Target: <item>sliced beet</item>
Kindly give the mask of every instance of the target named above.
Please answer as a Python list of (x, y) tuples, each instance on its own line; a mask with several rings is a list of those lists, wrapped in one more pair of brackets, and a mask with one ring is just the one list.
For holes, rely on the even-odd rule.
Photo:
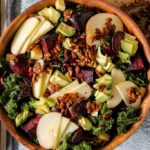
[(81, 141), (85, 141), (87, 138), (85, 132), (81, 129), (80, 128), (78, 129), (74, 132), (72, 137), (71, 142), (74, 144), (80, 143)]
[(73, 14), (71, 18), (69, 18), (69, 22), (70, 21), (72, 26), (76, 28), (78, 31), (83, 32), (84, 32), (86, 24), (89, 18), (93, 16), (95, 14), (93, 9), (85, 7), (81, 9), (74, 10)]
[(29, 71), (29, 65), (26, 55), (22, 54), (21, 54), (17, 56), (15, 62), (15, 64), (11, 64), (10, 62), (10, 66), (9, 64), (11, 70), (15, 73), (23, 76), (27, 76)]
[(78, 118), (80, 115), (85, 116), (87, 115), (87, 111), (86, 107), (87, 101), (85, 100), (80, 101), (82, 102), (72, 105), (74, 106), (69, 107), (69, 111), (71, 115), (73, 120)]
[(42, 48), (42, 49), (44, 52), (49, 51), (53, 49), (56, 43), (58, 36), (58, 34), (54, 33), (49, 33), (51, 34), (47, 34), (42, 37), (40, 41)]
[(79, 74), (76, 74), (77, 77), (82, 80), (88, 83), (89, 84), (93, 83), (94, 81), (94, 70), (91, 68), (87, 68), (89, 69), (81, 69)]
[(141, 70), (145, 68), (144, 65), (143, 61), (140, 55), (139, 54), (135, 55), (135, 57), (133, 58), (133, 62), (128, 68), (129, 71), (132, 71)]
[(17, 97), (17, 100), (20, 101), (28, 101), (31, 99), (29, 99), (32, 95), (32, 88), (27, 86), (24, 86), (21, 90)]
[(34, 137), (36, 136), (36, 129), (38, 124), (41, 117), (42, 116), (36, 115), (38, 116), (33, 117), (27, 122), (23, 125), (22, 126), (21, 128), (26, 132), (29, 136)]
[(125, 36), (125, 33), (121, 31), (117, 31), (119, 32), (116, 32), (112, 38), (112, 49), (114, 56), (117, 56), (119, 52), (120, 50), (121, 52), (121, 40), (123, 40)]

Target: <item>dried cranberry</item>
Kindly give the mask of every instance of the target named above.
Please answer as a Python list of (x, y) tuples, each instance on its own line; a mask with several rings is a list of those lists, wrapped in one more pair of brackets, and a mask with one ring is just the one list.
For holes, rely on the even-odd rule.
[(105, 126), (101, 125), (99, 128), (103, 130), (105, 129)]
[(45, 92), (44, 96), (47, 97), (51, 96), (50, 95), (50, 93), (49, 92)]
[(112, 116), (110, 114), (106, 114), (104, 115), (103, 116), (104, 119), (108, 119)]

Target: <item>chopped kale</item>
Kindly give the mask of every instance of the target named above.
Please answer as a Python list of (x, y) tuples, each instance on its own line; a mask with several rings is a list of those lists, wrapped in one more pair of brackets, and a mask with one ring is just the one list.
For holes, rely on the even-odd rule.
[(71, 148), (71, 144), (69, 143), (70, 139), (71, 141), (72, 135), (71, 133), (68, 133), (65, 138), (64, 138), (62, 143), (61, 146), (61, 150), (69, 150), (67, 149)]
[(129, 128), (130, 127), (138, 121), (139, 121), (140, 118), (138, 116), (138, 110), (131, 107), (127, 107), (126, 110), (118, 113), (117, 122), (117, 130), (119, 134), (121, 133), (125, 133)]
[(91, 145), (83, 141), (84, 142), (82, 142), (78, 145), (73, 146), (73, 150), (92, 150), (92, 149)]
[(12, 119), (14, 119), (18, 114), (18, 107), (16, 99), (17, 96), (19, 91), (20, 91), (21, 86), (18, 80), (19, 78), (20, 80), (20, 76), (16, 74), (11, 74), (4, 79), (5, 82), (4, 86), (4, 90), (1, 96), (0, 97), (0, 104), (3, 105), (8, 114), (8, 116)]
[(106, 104), (104, 104), (101, 110), (101, 112), (99, 116), (97, 117), (92, 117), (91, 120), (93, 124), (94, 128), (93, 126), (93, 134), (98, 136), (99, 135), (106, 133), (108, 133), (112, 128), (114, 123), (114, 119), (112, 117), (112, 110), (110, 109), (108, 109)]
[(60, 148), (62, 150), (92, 150), (92, 149), (91, 145), (84, 141), (83, 140), (80, 144), (76, 145), (72, 143), (71, 144), (72, 133), (68, 133), (65, 138), (64, 138)]
[(4, 107), (8, 114), (8, 117), (12, 118), (10, 119), (15, 119), (17, 117), (18, 113), (18, 106), (15, 99), (10, 99), (6, 105)]
[(117, 67), (123, 71), (127, 80), (129, 80), (133, 82), (138, 86), (143, 87), (141, 86), (146, 86), (147, 82), (147, 77), (146, 70), (144, 69), (136, 71), (130, 71), (128, 70), (128, 66), (126, 65), (120, 64), (122, 65), (117, 65)]

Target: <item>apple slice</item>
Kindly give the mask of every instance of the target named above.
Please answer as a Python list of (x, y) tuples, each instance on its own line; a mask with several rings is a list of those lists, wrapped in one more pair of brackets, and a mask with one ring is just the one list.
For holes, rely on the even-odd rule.
[(60, 142), (64, 139), (67, 134), (68, 133), (72, 133), (78, 129), (79, 127), (79, 126), (72, 122), (70, 122), (68, 126), (61, 139)]
[(45, 92), (47, 88), (47, 86), (49, 82), (50, 78), (52, 74), (52, 69), (51, 69), (47, 72), (43, 72), (42, 87), (41, 85), (40, 93), (40, 97), (44, 96)]
[(61, 115), (60, 113), (52, 112), (50, 113), (49, 113), (43, 116), (42, 117), (39, 122), (36, 130), (37, 139), (41, 147), (45, 148), (46, 149), (56, 149), (56, 148), (58, 141), (60, 128), (61, 122)]
[(80, 85), (78, 81), (79, 80), (76, 80), (74, 81), (65, 87), (63, 88), (59, 91), (51, 95), (49, 98), (57, 101), (57, 97), (62, 96), (67, 93), (71, 93), (74, 89), (76, 87), (79, 85)]
[(18, 30), (14, 37), (14, 38), (11, 45), (11, 51), (14, 55), (18, 55), (20, 53), (21, 49), (23, 46), (25, 42), (32, 33), (33, 31), (34, 33), (35, 28), (39, 25), (40, 21), (35, 17), (30, 17), (32, 18), (27, 19), (21, 26)]
[(120, 103), (122, 100), (122, 98), (117, 89), (116, 86), (118, 84), (125, 81), (126, 80), (125, 77), (124, 73), (119, 69), (113, 68), (111, 73), (112, 79), (113, 80), (112, 83), (112, 97), (111, 99), (107, 101), (107, 107), (109, 108), (113, 108), (120, 104)]
[(127, 106), (132, 106), (134, 108), (139, 108), (139, 107), (141, 103), (141, 95), (139, 96), (138, 97), (134, 103), (129, 103), (129, 99), (128, 94), (127, 92), (129, 88), (134, 87), (136, 87), (137, 89), (137, 87), (133, 82), (129, 81), (126, 81), (119, 83), (116, 87), (120, 94), (124, 102)]
[(36, 78), (36, 80), (33, 80), (32, 83), (32, 89), (34, 97), (39, 98), (40, 98), (40, 94), (41, 96), (40, 92), (42, 85), (43, 73), (40, 73)]
[(33, 87), (32, 85), (33, 94), (36, 98), (40, 98), (40, 97), (44, 96), (45, 90), (46, 92), (47, 85), (49, 81), (50, 77), (52, 73), (52, 70), (49, 70), (49, 72), (41, 72), (38, 76), (37, 78), (39, 79), (33, 81)]
[(46, 20), (39, 29), (38, 31), (34, 36), (31, 42), (32, 44), (34, 42), (42, 36), (44, 35), (54, 28), (54, 25), (50, 22)]
[(105, 24), (108, 18), (111, 18), (112, 20), (112, 22), (110, 22), (116, 26), (116, 30), (114, 31), (123, 31), (123, 24), (121, 20), (116, 15), (108, 13), (100, 13), (98, 14), (97, 14), (90, 18), (87, 23), (86, 28), (86, 32), (87, 38), (86, 36), (86, 41), (88, 45), (92, 45), (92, 38), (95, 33), (95, 29), (97, 28), (101, 30), (102, 31), (105, 26)]
[(78, 93), (80, 97), (85, 97), (83, 98), (88, 99), (90, 96), (92, 92), (92, 90), (90, 86), (85, 82), (84, 82), (81, 84), (72, 91), (72, 92), (77, 93)]
[(40, 23), (34, 31), (26, 41), (22, 48), (20, 53), (25, 53), (27, 51), (31, 44), (32, 44), (39, 38), (44, 35), (48, 32), (53, 28), (55, 27), (48, 21), (43, 17), (41, 16), (36, 17), (40, 20)]
[(68, 126), (70, 122), (70, 119), (66, 118), (67, 117), (62, 117), (61, 121), (60, 128), (59, 141), (61, 139), (64, 133)]

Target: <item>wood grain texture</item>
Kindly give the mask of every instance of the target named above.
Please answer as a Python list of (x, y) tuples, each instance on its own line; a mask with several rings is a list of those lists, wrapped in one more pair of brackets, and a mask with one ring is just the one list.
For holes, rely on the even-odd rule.
[[(150, 52), (149, 46), (144, 37), (144, 36), (136, 25), (136, 24), (132, 22), (133, 21), (122, 12), (120, 10), (113, 7), (103, 2), (96, 0), (87, 0), (89, 1), (83, 0), (75, 0), (76, 3), (80, 3), (85, 4), (89, 6), (92, 6), (97, 7), (104, 10), (108, 12), (111, 12), (118, 15), (122, 20), (130, 31), (136, 35), (141, 43), (142, 43), (144, 50), (144, 51), (147, 56), (148, 61), (150, 62), (150, 57), (149, 50)], [(7, 46), (17, 29), (22, 23), (30, 14), (35, 12), (44, 7), (49, 5), (54, 4), (54, 1), (44, 0), (42, 2), (38, 3), (37, 4), (30, 8), (19, 17), (11, 24), (3, 35), (0, 41), (0, 52), (3, 52), (0, 54), (4, 54), (6, 46)], [(126, 134), (122, 136), (118, 136), (109, 144), (105, 147), (102, 149), (108, 149), (106, 150), (112, 149), (125, 140), (136, 130), (143, 121), (145, 118), (149, 109), (149, 99), (150, 101), (149, 93), (147, 93), (147, 98), (145, 98), (143, 103), (141, 107), (142, 108), (141, 117), (142, 117), (141, 121), (134, 125), (132, 129)], [(27, 139), (22, 136), (23, 135), (19, 134), (14, 126), (12, 121), (8, 118), (2, 108), (0, 110), (0, 117), (2, 120), (6, 125), (11, 134), (19, 141), (21, 142), (29, 148), (32, 149), (40, 149), (40, 148)], [(9, 34), (10, 32), (11, 30), (11, 34)], [(72, 1), (74, 0), (70, 0)]]

